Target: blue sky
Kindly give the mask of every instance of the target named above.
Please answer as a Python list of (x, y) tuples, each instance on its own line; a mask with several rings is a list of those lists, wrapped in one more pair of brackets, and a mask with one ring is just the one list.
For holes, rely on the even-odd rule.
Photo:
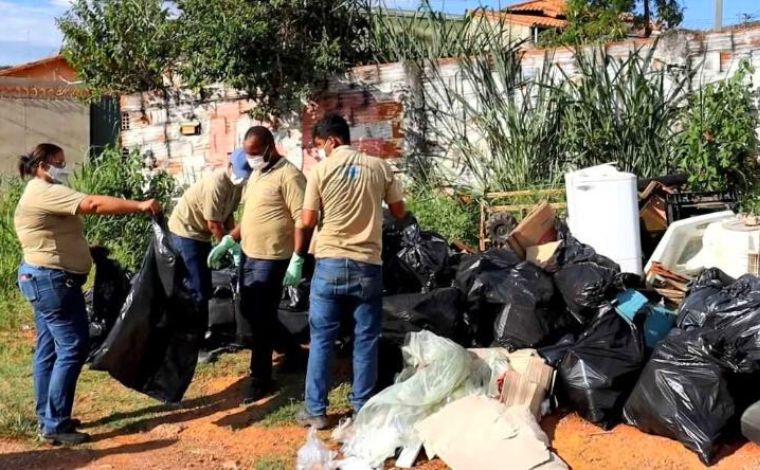
[[(66, 10), (71, 0), (0, 0), (0, 14), (2, 18), (0, 25), (0, 65), (14, 65), (56, 54), (61, 42), (61, 34), (56, 28), (54, 19)], [(682, 0), (681, 4), (686, 7), (684, 26), (695, 29), (709, 29), (712, 25), (714, 0)], [(741, 21), (740, 14), (747, 14), (756, 20), (760, 20), (760, 0), (724, 0), (724, 24), (734, 24)], [(496, 8), (520, 1), (520, 0), (431, 0), (435, 8), (456, 13), (482, 5)], [(415, 9), (419, 4), (419, 0), (385, 0), (386, 5), (400, 8)]]

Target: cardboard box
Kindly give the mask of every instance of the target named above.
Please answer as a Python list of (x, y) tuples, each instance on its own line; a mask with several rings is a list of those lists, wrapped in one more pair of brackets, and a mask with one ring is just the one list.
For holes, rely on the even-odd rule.
[(555, 370), (547, 364), (532, 350), (516, 351), (510, 355), (510, 366), (514, 369), (505, 373), (503, 383), (500, 401), (508, 406), (522, 405), (528, 406), (533, 414), (538, 418), (540, 414), (541, 405), (552, 388)]
[(529, 247), (540, 245), (557, 240), (555, 225), (556, 212), (552, 206), (548, 203), (542, 202), (533, 209), (529, 214), (512, 232), (508, 238), (508, 244), (512, 250), (524, 259), (526, 258), (526, 252)]
[(540, 245), (529, 247), (526, 251), (526, 261), (530, 262), (544, 269), (548, 268), (555, 264), (555, 256), (562, 243), (561, 240)]

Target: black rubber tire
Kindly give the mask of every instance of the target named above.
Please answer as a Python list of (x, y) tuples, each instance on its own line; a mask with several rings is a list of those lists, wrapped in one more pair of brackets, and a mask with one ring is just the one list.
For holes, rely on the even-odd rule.
[(486, 223), (486, 232), (490, 241), (492, 246), (497, 247), (502, 247), (506, 245), (510, 233), (516, 228), (517, 224), (515, 217), (508, 213), (497, 213), (493, 214), (490, 214)]

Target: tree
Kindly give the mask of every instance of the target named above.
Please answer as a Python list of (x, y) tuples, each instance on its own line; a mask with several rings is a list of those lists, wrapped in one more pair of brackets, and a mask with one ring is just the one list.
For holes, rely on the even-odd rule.
[(543, 41), (553, 44), (570, 44), (574, 45), (592, 42), (617, 40), (626, 36), (630, 26), (629, 18), (638, 26), (643, 27), (647, 38), (651, 33), (652, 20), (659, 22), (663, 28), (670, 28), (678, 26), (683, 21), (683, 8), (679, 6), (678, 0), (568, 0), (566, 14), (568, 22), (567, 28), (559, 34), (548, 34)]
[(635, 0), (568, 0), (566, 13), (568, 24), (567, 28), (558, 35), (546, 37), (547, 42), (559, 44), (569, 44), (573, 45), (599, 41), (610, 41), (624, 38), (627, 32), (627, 27), (623, 19), (623, 15), (633, 10), (635, 6)]
[[(683, 20), (683, 8), (679, 5), (677, 0), (641, 0), (643, 12), (641, 19), (644, 23), (648, 35), (651, 31), (651, 20), (654, 19), (658, 21), (663, 28), (673, 28), (681, 24)], [(655, 14), (653, 15), (651, 5), (655, 7)]]
[(160, 0), (76, 0), (69, 11), (56, 21), (64, 36), (63, 53), (66, 59), (77, 71), (79, 76), (96, 96), (109, 93), (130, 93), (164, 88), (163, 76), (178, 60), (178, 31), (170, 16), (170, 9)]
[(363, 60), (367, 54), (367, 16), (362, 0), (177, 0), (170, 3), (159, 0), (77, 0), (73, 7), (59, 22), (65, 37), (64, 46), (65, 53), (86, 84), (95, 90), (123, 92), (145, 91), (162, 87), (164, 74), (176, 71), (187, 86), (198, 90), (218, 82), (245, 92), (260, 103), (255, 111), (260, 114), (278, 114), (297, 108), (326, 83), (329, 76), (343, 72), (347, 67)]
[(182, 74), (190, 86), (200, 86), (218, 81), (222, 81), (257, 98), (261, 105), (258, 110), (277, 114), (297, 108), (317, 90), (324, 86), (331, 75), (342, 72), (349, 66), (364, 59), (367, 17), (360, 1), (312, 0), (247, 0), (177, 0), (180, 12), (179, 21), (183, 36), (183, 55)]

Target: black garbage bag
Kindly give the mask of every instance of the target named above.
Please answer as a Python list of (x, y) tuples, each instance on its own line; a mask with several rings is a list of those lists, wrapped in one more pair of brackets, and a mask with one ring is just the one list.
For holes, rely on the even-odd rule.
[(400, 266), (410, 274), (416, 278), (424, 291), (428, 291), (437, 287), (436, 279), (447, 268), (449, 251), (448, 242), (441, 236), (435, 233), (422, 231), (417, 223), (409, 225), (403, 230), (401, 240), (401, 249), (396, 255), (401, 262)]
[(293, 287), (284, 287), (283, 294), (278, 310), (278, 319), (280, 324), (284, 329), (283, 333), (295, 337), (298, 342), (303, 343), (307, 343), (309, 339), (309, 327), (308, 318), (310, 285), (310, 281), (305, 281), (298, 285)]
[(383, 222), (382, 243), (383, 279), (384, 293), (388, 295), (403, 293), (418, 293), (422, 291), (423, 285), (419, 278), (411, 270), (406, 268), (403, 262), (398, 256), (403, 248), (404, 230), (411, 225), (417, 225), (416, 219), (411, 215), (402, 220), (398, 220), (391, 216), (389, 211), (385, 209)]
[(110, 251), (104, 247), (97, 246), (90, 249), (91, 255), (96, 268), (93, 288), (85, 292), (85, 299), (88, 316), (90, 353), (88, 361), (92, 359), (92, 355), (97, 351), (117, 320), (119, 312), (126, 299), (130, 289), (130, 273), (116, 261), (110, 258)]
[(540, 268), (528, 262), (523, 262), (511, 268), (503, 279), (494, 285), (492, 290), (487, 293), (486, 297), (489, 302), (503, 305), (494, 322), (494, 343), (510, 350), (539, 347), (549, 344), (566, 331), (570, 323), (564, 310), (555, 300), (555, 291), (551, 278)]
[(593, 248), (578, 241), (567, 232), (560, 232), (563, 242), (557, 252), (556, 259), (558, 270), (553, 277), (557, 289), (561, 295), (570, 313), (582, 324), (587, 324), (596, 314), (601, 307), (610, 300), (621, 290), (620, 267), (613, 261), (601, 255), (597, 254)]
[(572, 333), (568, 333), (563, 336), (555, 343), (551, 345), (542, 347), (537, 349), (538, 354), (550, 365), (555, 368), (557, 368), (567, 352), (576, 342), (576, 335)]
[(644, 365), (645, 359), (645, 350), (641, 330), (638, 326), (627, 321), (615, 312), (613, 308), (607, 307), (602, 309), (597, 317), (588, 328), (568, 350), (558, 368), (561, 387), (564, 395), (571, 405), (587, 420), (605, 429), (609, 429), (620, 422), (623, 407)]
[(381, 336), (399, 346), (403, 345), (408, 333), (426, 330), (464, 345), (469, 343), (463, 323), (463, 314), (465, 307), (464, 299), (462, 294), (457, 288), (441, 288), (427, 293), (415, 294), (402, 294), (383, 297), (383, 318)]
[(212, 293), (208, 305), (208, 330), (205, 336), (204, 348), (213, 349), (230, 345), (237, 343), (238, 331), (239, 302), (238, 273), (236, 268), (232, 267), (224, 269), (212, 271)]
[(736, 410), (729, 386), (726, 370), (706, 352), (699, 332), (674, 329), (667, 338), (658, 344), (624, 407), (625, 421), (645, 432), (678, 440), (688, 448), (697, 453), (702, 462), (708, 465), (713, 461), (718, 441)]
[(494, 342), (494, 326), (496, 318), (504, 306), (498, 303), (501, 298), (497, 298), (494, 294), (498, 285), (506, 279), (510, 269), (523, 261), (513, 252), (507, 249), (493, 249), (482, 253), (462, 255), (453, 284), (465, 294), (467, 302), (467, 309), (464, 315), (464, 322), (468, 330), (468, 334), (472, 339), (472, 346), (488, 347)]
[(684, 301), (679, 308), (676, 323), (677, 328), (686, 329), (703, 326), (707, 316), (708, 304), (708, 299), (719, 292), (727, 286), (734, 282), (734, 280), (717, 268), (710, 268), (703, 271), (689, 287), (689, 291)]
[(95, 354), (92, 365), (92, 369), (107, 371), (113, 377), (128, 387), (165, 402), (180, 402), (193, 377), (203, 335), (206, 329), (206, 318), (195, 306), (190, 295), (181, 283), (183, 266), (170, 244), (168, 233), (162, 221), (152, 222), (153, 236), (140, 270), (132, 280), (131, 290), (115, 324), (102, 346)]

